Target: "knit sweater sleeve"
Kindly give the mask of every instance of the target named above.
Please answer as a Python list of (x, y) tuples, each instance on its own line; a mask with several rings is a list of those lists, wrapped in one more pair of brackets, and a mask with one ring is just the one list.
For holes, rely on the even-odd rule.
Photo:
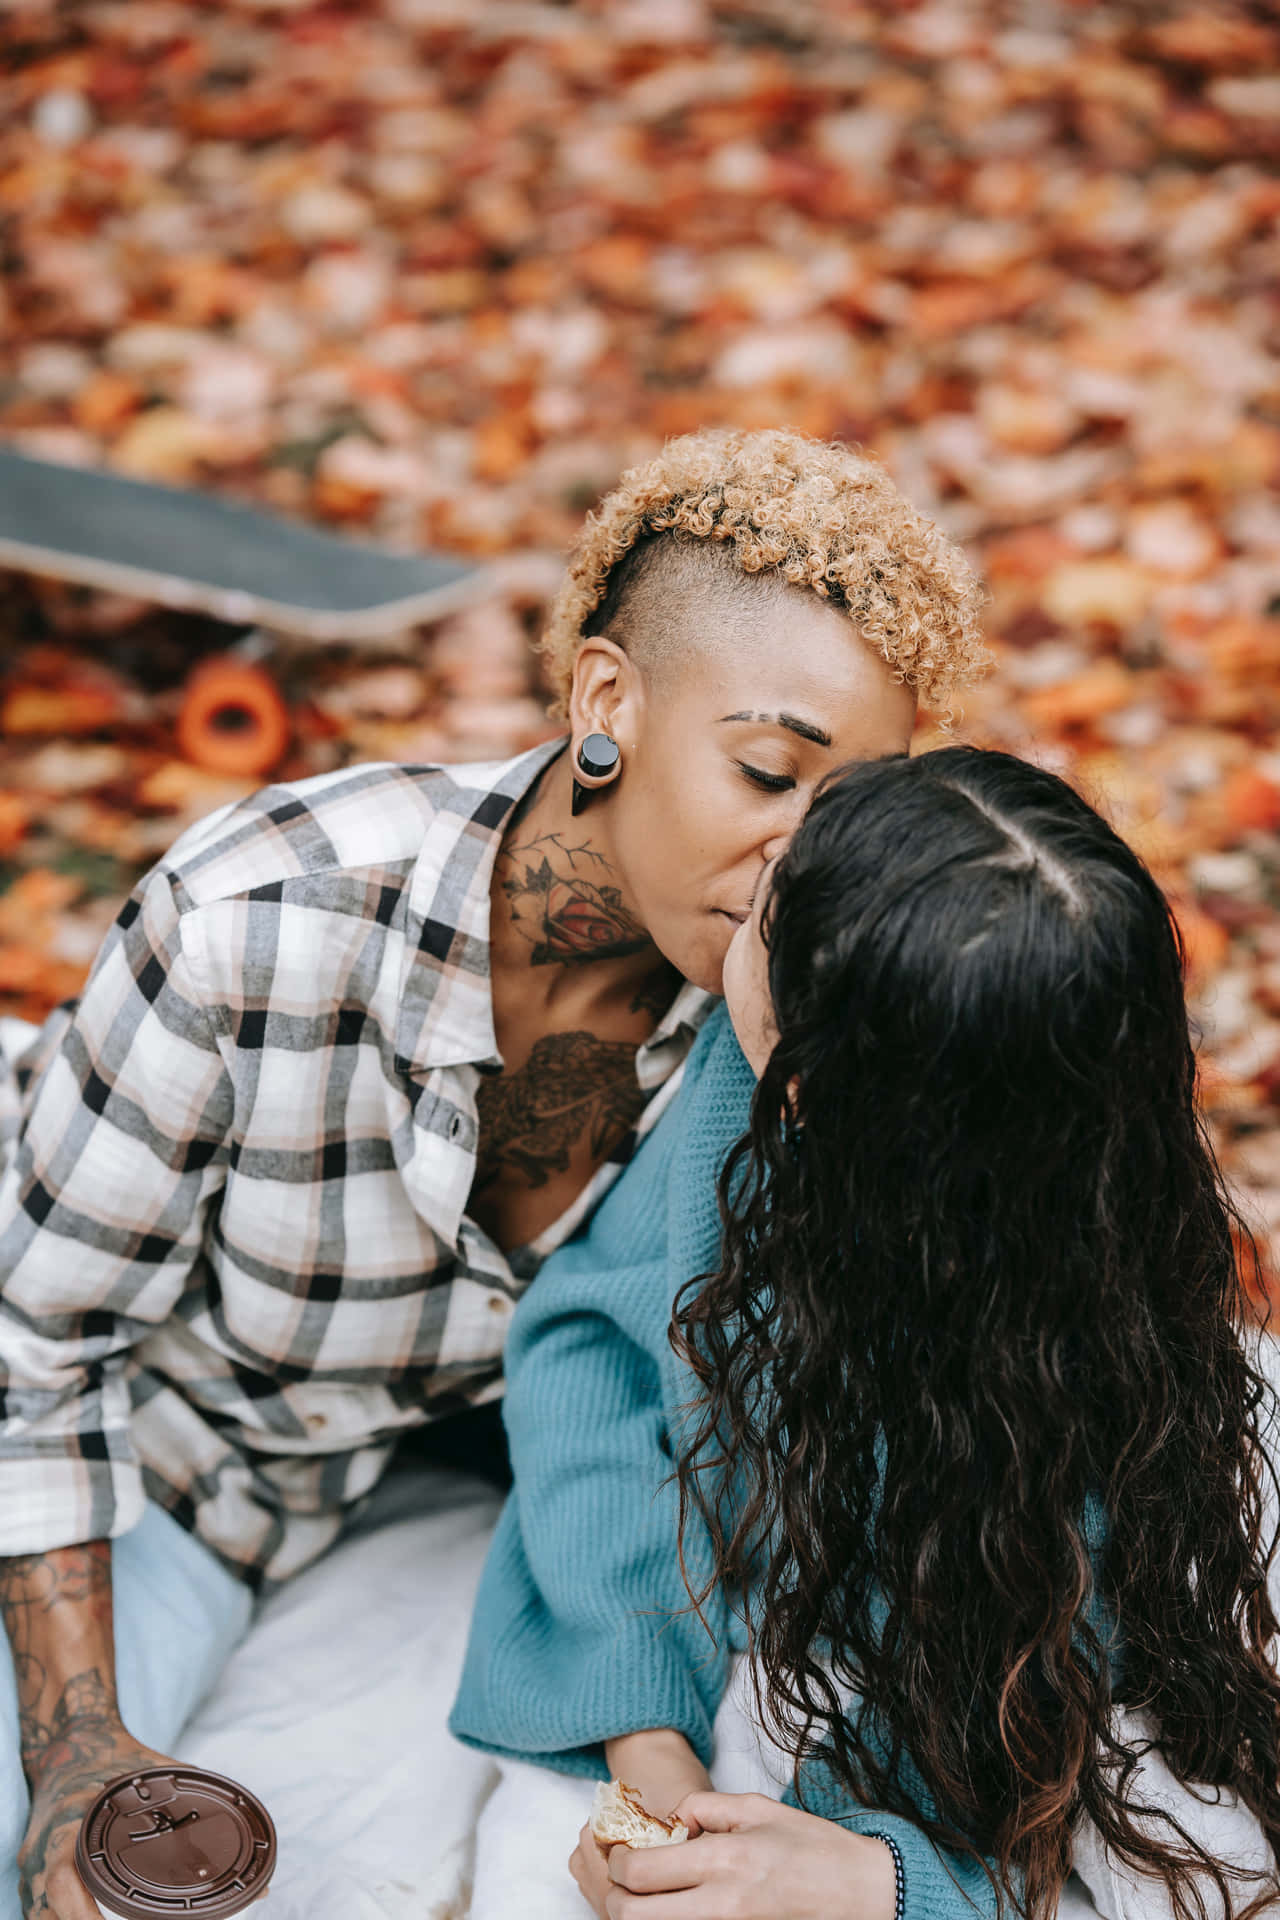
[[(605, 1777), (604, 1740), (653, 1727), (674, 1728), (709, 1762), (713, 1717), (726, 1686), (730, 1655), (723, 1598), (714, 1592), (704, 1608), (705, 1626), (691, 1609), (677, 1554), (678, 1501), (669, 1433), (672, 1358), (667, 1335), (674, 1289), (670, 1268), (668, 1188), (691, 1122), (706, 1141), (706, 1103), (721, 1085), (713, 1036), (694, 1049), (682, 1092), (583, 1232), (549, 1260), (520, 1304), (508, 1338), (505, 1416), (515, 1480), (482, 1576), (450, 1731), (467, 1744), (582, 1775)], [(686, 1565), (699, 1583), (711, 1572), (710, 1543), (693, 1521), (685, 1535)], [(720, 1117), (721, 1151), (745, 1122), (746, 1087)], [(714, 1172), (706, 1169), (714, 1217)]]
[[(579, 1774), (607, 1777), (602, 1742), (625, 1733), (653, 1727), (675, 1728), (708, 1760), (713, 1717), (725, 1684), (726, 1656), (689, 1611), (674, 1549), (677, 1521), (655, 1365), (606, 1311), (589, 1311), (567, 1297), (571, 1289), (553, 1282), (535, 1323), (524, 1328), (518, 1380), (506, 1411), (517, 1487), (507, 1501), (481, 1582), (451, 1732), (469, 1744)], [(629, 1274), (613, 1272), (612, 1287), (626, 1290)]]
[[(784, 1791), (783, 1800), (836, 1823), (848, 1831), (884, 1840), (894, 1856), (897, 1891), (895, 1920), (997, 1920), (998, 1906), (995, 1891), (982, 1862), (972, 1855), (955, 1852), (934, 1842), (914, 1819), (858, 1803), (821, 1753), (806, 1760), (801, 1770), (801, 1794), (791, 1785)], [(924, 1812), (934, 1806), (926, 1785), (910, 1756), (898, 1753), (898, 1777), (910, 1801)], [(890, 1743), (878, 1736), (875, 1721), (863, 1730), (887, 1760)], [(1004, 1914), (1014, 1920), (1021, 1909), (1021, 1887), (1018, 1883), (1019, 1905), (1011, 1916), (1007, 1900)], [(985, 1862), (995, 1873), (994, 1859)]]

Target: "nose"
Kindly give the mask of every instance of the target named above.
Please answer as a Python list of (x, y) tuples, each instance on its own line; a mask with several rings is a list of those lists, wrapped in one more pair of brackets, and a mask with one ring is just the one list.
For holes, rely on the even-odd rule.
[(751, 904), (753, 914), (757, 909), (761, 898), (767, 891), (771, 883), (774, 866), (777, 856), (775, 855), (767, 859), (758, 876), (753, 890)]
[(762, 860), (767, 865), (784, 853), (805, 815), (809, 802), (812, 798), (812, 790), (805, 785), (798, 785), (793, 791), (785, 796), (786, 806), (775, 814), (772, 829), (761, 847)]

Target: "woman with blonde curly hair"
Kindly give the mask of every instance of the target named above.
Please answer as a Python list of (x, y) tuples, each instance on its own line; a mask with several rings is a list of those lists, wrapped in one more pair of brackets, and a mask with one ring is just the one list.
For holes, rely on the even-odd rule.
[(985, 664), (976, 626), (981, 593), (964, 555), (907, 503), (882, 468), (850, 450), (782, 432), (707, 432), (674, 441), (654, 460), (627, 473), (587, 525), (550, 614), (542, 645), (559, 710), (570, 718), (572, 750), (559, 777), (544, 783), (544, 803), (562, 814), (567, 780), (574, 780), (576, 809), (594, 794), (592, 825), (653, 943), (685, 977), (715, 992), (729, 923), (749, 905), (760, 867), (799, 822), (822, 774), (842, 762), (907, 747), (917, 698), (941, 706)]
[[(979, 665), (977, 585), (965, 561), (867, 458), (790, 433), (690, 435), (626, 475), (590, 521), (551, 615), (543, 647), (568, 733), (500, 766), (360, 766), (270, 788), (195, 825), (137, 887), (105, 941), (78, 1007), (60, 1008), (0, 1089), (0, 1109), (17, 1129), (0, 1182), (0, 1601), (16, 1660), (0, 1677), (9, 1737), (0, 1776), (0, 1863), (21, 1859), (21, 1908), (85, 1920), (73, 1854), (78, 1819), (109, 1778), (161, 1762), (249, 1618), (252, 1602), (319, 1556), (362, 1514), (405, 1433), (494, 1400), (513, 1303), (545, 1257), (590, 1212), (667, 1104), (768, 862), (785, 848), (823, 777), (842, 763), (907, 752), (918, 695), (938, 705)], [(13, 1881), (0, 1888), (0, 1920), (19, 1912)]]

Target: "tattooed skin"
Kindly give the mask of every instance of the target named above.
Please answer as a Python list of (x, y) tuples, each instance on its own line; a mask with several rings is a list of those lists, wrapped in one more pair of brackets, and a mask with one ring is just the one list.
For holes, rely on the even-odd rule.
[(650, 1015), (656, 1024), (668, 1010), (681, 984), (681, 977), (677, 969), (668, 962), (664, 962), (642, 981), (630, 1004), (631, 1013), (644, 1012)]
[(477, 1193), (504, 1174), (517, 1171), (531, 1188), (544, 1186), (553, 1174), (567, 1171), (575, 1145), (586, 1132), (593, 1158), (601, 1160), (636, 1121), (648, 1097), (636, 1081), (634, 1043), (601, 1040), (587, 1031), (550, 1034), (536, 1041), (524, 1066), (516, 1072), (481, 1082), (477, 1095), (482, 1149), (475, 1185)]
[(50, 1554), (17, 1556), (0, 1561), (0, 1608), (12, 1650), (18, 1687), (23, 1763), (29, 1777), (34, 1779), (44, 1765), (60, 1709), (65, 1713), (66, 1691), (51, 1698), (52, 1691), (42, 1652), (53, 1624), (50, 1617), (60, 1607), (78, 1608), (91, 1627), (98, 1626), (109, 1634), (111, 1626), (110, 1546), (104, 1541), (63, 1549)]
[(23, 1738), (28, 1771), (35, 1782), (52, 1772), (64, 1773), (80, 1764), (84, 1756), (83, 1748), (95, 1738), (113, 1732), (118, 1722), (118, 1709), (114, 1690), (96, 1667), (71, 1677), (54, 1704), (51, 1721), (44, 1723), (32, 1716), (29, 1720), (30, 1744)]
[[(104, 1541), (0, 1560), (0, 1609), (12, 1648), (18, 1688), (23, 1767), (32, 1790), (32, 1816), (19, 1859), (23, 1914), (42, 1916), (53, 1913), (48, 1884), (51, 1874), (67, 1876), (76, 1831), (85, 1810), (108, 1779), (158, 1758), (131, 1737), (120, 1721), (109, 1656), (112, 1626), (110, 1545)], [(68, 1647), (78, 1647), (89, 1663), (69, 1674), (56, 1656)], [(101, 1664), (91, 1664), (94, 1643), (108, 1649)]]
[(67, 1690), (75, 1696), (57, 1716), (44, 1770), (34, 1785), (30, 1823), (18, 1857), (20, 1898), (24, 1915), (44, 1917), (59, 1911), (50, 1889), (60, 1873), (64, 1884), (80, 1885), (74, 1867), (74, 1840), (84, 1816), (104, 1786), (121, 1775), (164, 1763), (166, 1757), (136, 1742), (118, 1722), (114, 1690), (96, 1668), (74, 1678)]
[(643, 950), (650, 940), (646, 931), (625, 904), (620, 889), (612, 883), (612, 867), (587, 839), (573, 846), (561, 832), (550, 832), (504, 851), (501, 890), (510, 904), (512, 921), (532, 947), (531, 964), (574, 964), (593, 960), (622, 958)]

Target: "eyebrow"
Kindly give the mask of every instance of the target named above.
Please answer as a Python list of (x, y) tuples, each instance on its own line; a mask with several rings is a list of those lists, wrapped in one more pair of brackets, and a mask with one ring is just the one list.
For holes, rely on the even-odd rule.
[(808, 740), (825, 747), (832, 746), (832, 736), (824, 730), (796, 716), (786, 713), (772, 714), (743, 711), (723, 716), (717, 725), (731, 722), (781, 726)]

